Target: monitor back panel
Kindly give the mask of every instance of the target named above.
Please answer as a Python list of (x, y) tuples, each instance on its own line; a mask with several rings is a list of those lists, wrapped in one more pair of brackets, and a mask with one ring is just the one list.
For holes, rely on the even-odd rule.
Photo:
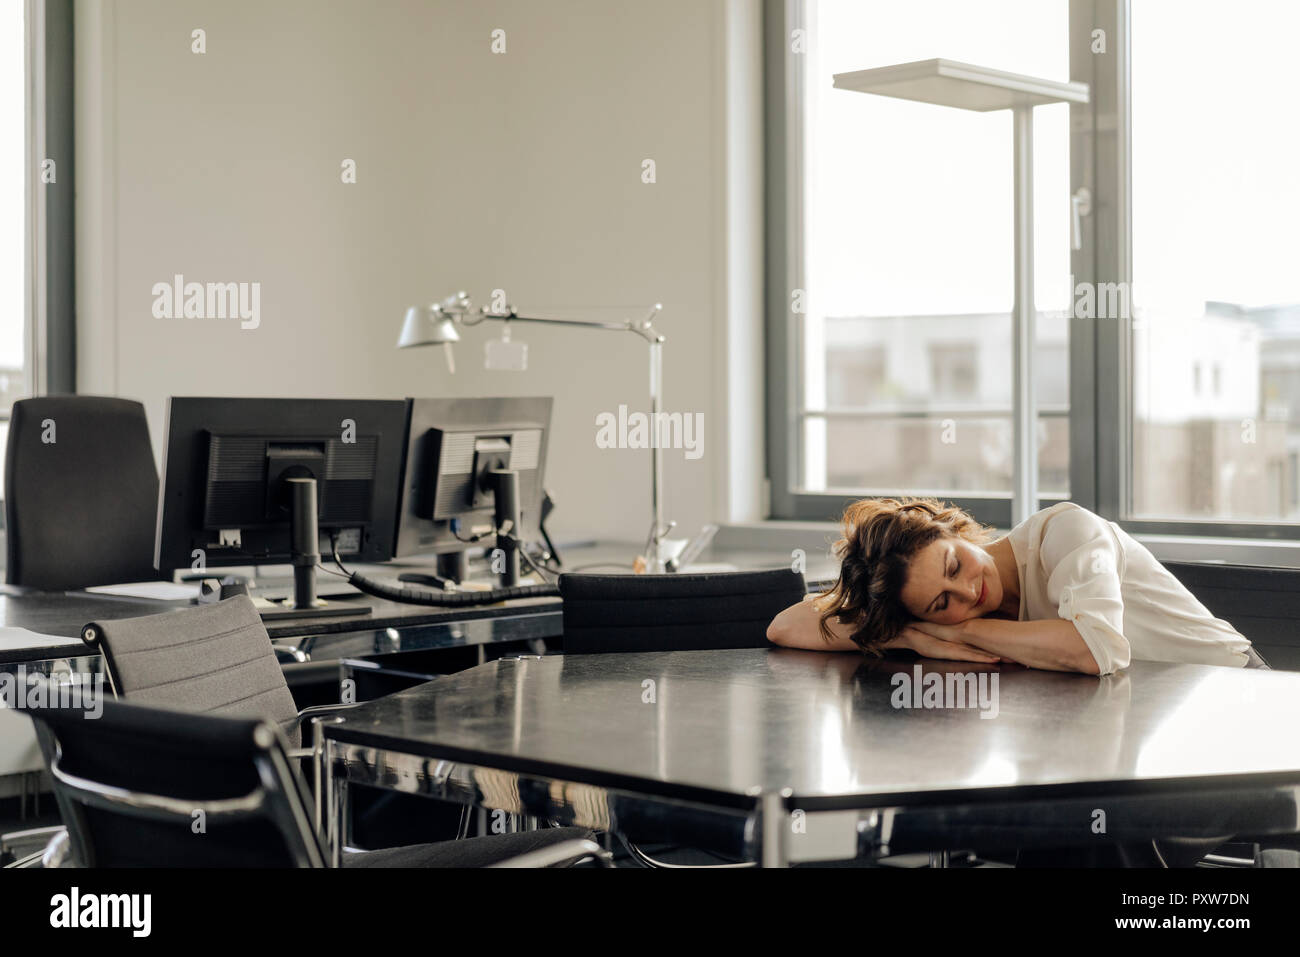
[[(281, 508), (268, 500), (268, 479), (276, 469), (306, 468), (320, 479), (318, 510), (322, 553), (329, 553), (331, 532), (335, 533), (342, 554), (365, 561), (383, 561), (393, 557), (399, 490), (406, 440), (407, 403), (399, 400), (206, 398), (177, 397), (170, 400), (167, 417), (163, 488), (160, 497), (155, 556), (161, 570), (194, 567), (196, 551), (201, 550), (204, 565), (220, 566), (288, 562), (288, 523)], [(221, 544), (236, 528), (240, 534), (239, 547)]]
[[(523, 539), (535, 539), (538, 535), (544, 469), (552, 405), (550, 397), (504, 398), (410, 399), (408, 446), (397, 534), (396, 555), (403, 556), (460, 551), (468, 546), (451, 531), (451, 520), (461, 519), (461, 538), (468, 538), (472, 528), (492, 525), (493, 511), (490, 497), (475, 494), (476, 445), (484, 438), (500, 438), (509, 443), (509, 468), (518, 472)], [(491, 547), (490, 538), (480, 544)]]

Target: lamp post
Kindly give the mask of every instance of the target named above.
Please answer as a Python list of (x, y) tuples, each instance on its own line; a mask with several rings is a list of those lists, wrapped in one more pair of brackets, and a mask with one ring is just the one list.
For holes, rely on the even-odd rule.
[(437, 303), (407, 308), (397, 345), (398, 349), (443, 344), (450, 372), (455, 373), (452, 344), (460, 340), (459, 328), (476, 326), (487, 320), (535, 323), (633, 333), (649, 344), (649, 380), (652, 430), (651, 453), (651, 522), (646, 544), (645, 557), (649, 571), (662, 572), (667, 569), (661, 544), (676, 522), (664, 523), (662, 500), (663, 476), (659, 432), (662, 408), (662, 354), (665, 338), (653, 325), (654, 318), (663, 308), (657, 303), (644, 318), (609, 321), (526, 316), (519, 315), (510, 305), (505, 312), (494, 312), (485, 307), (475, 309), (466, 293), (462, 291)]

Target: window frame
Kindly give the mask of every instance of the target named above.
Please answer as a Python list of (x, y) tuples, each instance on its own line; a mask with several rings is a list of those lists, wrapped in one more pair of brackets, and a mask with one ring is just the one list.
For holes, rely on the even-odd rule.
[[(73, 0), (25, 0), (27, 55), (27, 111), (28, 306), (26, 320), (28, 394), (32, 396), (75, 392), (75, 209), (74, 84), (75, 66)], [(56, 183), (43, 185), (40, 176), (41, 163), (46, 157), (56, 161)]]
[[(76, 392), (76, 362), (74, 89), (75, 67), (73, 0), (24, 0), (24, 103), (24, 314), (23, 318), (25, 394), (32, 396)], [(41, 182), (42, 161), (48, 158), (55, 160), (56, 181), (50, 185)], [(0, 408), (0, 423), (10, 421), (8, 408)], [(4, 529), (4, 514), (0, 507), (0, 529)], [(5, 450), (0, 448), (0, 468)]]

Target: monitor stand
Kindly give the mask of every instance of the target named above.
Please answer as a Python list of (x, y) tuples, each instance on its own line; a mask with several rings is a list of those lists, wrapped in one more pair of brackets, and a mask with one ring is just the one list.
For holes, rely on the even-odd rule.
[(282, 604), (258, 602), (259, 615), (265, 620), (311, 617), (327, 617), (371, 614), (370, 605), (345, 602), (331, 602), (318, 598), (316, 592), (316, 567), (320, 563), (317, 498), (317, 484), (315, 478), (288, 478), (287, 482), (292, 496), (290, 515), (291, 563), (293, 567), (294, 586), (292, 599)]
[(489, 480), (493, 493), (495, 526), (497, 530), (496, 547), (503, 553), (504, 565), (500, 573), (500, 583), (502, 587), (518, 586), (520, 574), (520, 562), (517, 543), (520, 532), (521, 516), (519, 497), (519, 473), (513, 470), (493, 468), (489, 472)]

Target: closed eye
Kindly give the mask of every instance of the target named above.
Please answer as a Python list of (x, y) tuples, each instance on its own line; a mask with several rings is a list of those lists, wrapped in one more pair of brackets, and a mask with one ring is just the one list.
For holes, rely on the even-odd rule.
[[(947, 578), (955, 578), (960, 571), (960, 561), (958, 561), (951, 572), (948, 573)], [(935, 610), (938, 611), (946, 610), (949, 604), (946, 592), (943, 597), (944, 600), (942, 606), (937, 606)]]

